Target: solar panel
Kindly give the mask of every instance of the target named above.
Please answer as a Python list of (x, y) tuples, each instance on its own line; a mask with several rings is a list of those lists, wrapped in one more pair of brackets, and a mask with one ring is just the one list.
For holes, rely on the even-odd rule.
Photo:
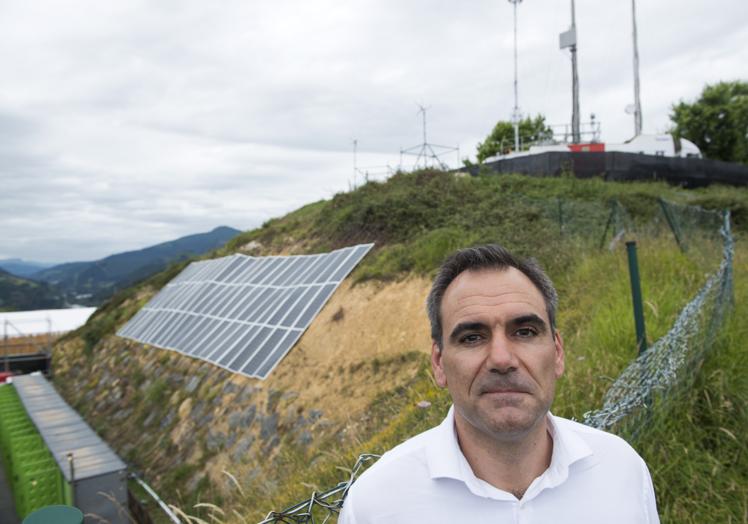
[(342, 281), (369, 251), (374, 244), (362, 244), (323, 254), (292, 256), (254, 257), (238, 254), (211, 260), (193, 262), (173, 279), (117, 332), (120, 336), (204, 360), (234, 372), (253, 377), (266, 378), (297, 341)]

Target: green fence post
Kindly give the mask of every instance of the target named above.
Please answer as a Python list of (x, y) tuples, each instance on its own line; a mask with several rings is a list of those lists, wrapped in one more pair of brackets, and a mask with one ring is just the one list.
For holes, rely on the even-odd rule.
[(682, 233), (678, 224), (671, 212), (669, 207), (666, 202), (662, 198), (658, 198), (658, 202), (660, 205), (664, 215), (679, 247), (681, 252), (685, 253), (687, 251), (687, 247), (682, 237), (683, 237)]
[(616, 214), (617, 210), (616, 202), (611, 200), (611, 211), (608, 217), (604, 231), (600, 241), (599, 249), (603, 249), (609, 228), (610, 228)]
[(637, 345), (640, 356), (647, 348), (642, 296), (638, 266), (636, 247), (636, 241), (626, 241), (632, 296), (636, 333)]

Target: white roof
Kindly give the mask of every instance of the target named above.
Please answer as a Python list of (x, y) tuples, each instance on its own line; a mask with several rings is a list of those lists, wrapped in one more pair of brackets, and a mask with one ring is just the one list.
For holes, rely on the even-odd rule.
[(88, 319), (97, 308), (90, 307), (88, 308), (77, 308), (27, 311), (20, 312), (0, 313), (0, 337), (6, 334), (9, 338), (21, 336), (72, 331), (85, 324)]

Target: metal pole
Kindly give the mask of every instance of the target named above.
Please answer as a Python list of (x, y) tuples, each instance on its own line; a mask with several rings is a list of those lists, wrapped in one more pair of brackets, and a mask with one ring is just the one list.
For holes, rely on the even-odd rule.
[(10, 349), (8, 343), (8, 335), (7, 331), (8, 325), (8, 321), (6, 318), (4, 321), (4, 334), (3, 338), (4, 354), (4, 371), (8, 373), (10, 369), (9, 366), (9, 353)]
[[(579, 85), (577, 61), (577, 47), (576, 42), (571, 48), (572, 74), (573, 91), (572, 132), (572, 139), (573, 143), (581, 143), (580, 124), (579, 101)], [(571, 28), (576, 38), (575, 11), (575, 1), (571, 0), (572, 20)]]
[(512, 118), (514, 125), (514, 150), (519, 152), (519, 132), (520, 114), (518, 102), (518, 62), (517, 39), (517, 4), (523, 0), (509, 0), (509, 2), (513, 4), (514, 28), (514, 106)]
[(427, 144), (427, 139), (426, 118), (426, 108), (425, 108), (421, 106), (421, 111), (423, 114), (423, 144)]
[(69, 469), (70, 478), (71, 498), (71, 504), (74, 505), (75, 503), (75, 477), (74, 460), (73, 453), (67, 453), (67, 458)]
[(135, 473), (131, 474), (131, 475), (134, 480), (155, 500), (164, 512), (174, 524), (181, 524), (181, 521), (179, 519), (169, 507), (158, 495), (152, 488), (139, 477)]
[(604, 231), (601, 239), (599, 248), (602, 249), (604, 246), (605, 241), (607, 237), (608, 232), (615, 218), (617, 211), (617, 201), (613, 200), (615, 201), (611, 201), (611, 211), (608, 217)]
[(635, 110), (634, 114), (635, 120), (635, 136), (639, 136), (642, 132), (642, 113), (640, 95), (639, 64), (636, 18), (636, 13), (635, 0), (632, 0), (633, 39), (633, 50), (634, 82)]
[(354, 190), (356, 188), (357, 168), (357, 139), (353, 139), (353, 186)]
[(685, 243), (682, 238), (682, 233), (681, 235), (680, 229), (666, 202), (662, 198), (658, 198), (658, 201), (665, 216), (669, 226), (681, 251), (681, 252), (685, 253), (687, 251), (687, 247)]
[(47, 324), (48, 326), (46, 350), (51, 354), (52, 340), (52, 322), (51, 317), (47, 316)]
[(638, 265), (636, 247), (636, 241), (626, 241), (628, 259), (634, 316), (638, 351), (640, 355), (646, 351), (647, 347), (645, 325), (643, 310), (643, 304)]

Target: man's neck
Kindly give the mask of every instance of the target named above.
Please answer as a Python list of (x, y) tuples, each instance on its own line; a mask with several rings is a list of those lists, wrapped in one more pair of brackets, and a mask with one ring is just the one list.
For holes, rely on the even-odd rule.
[(550, 464), (553, 448), (553, 440), (549, 432), (547, 417), (543, 417), (537, 425), (520, 438), (492, 439), (478, 432), (455, 412), (455, 426), (461, 450), (476, 476), (497, 488), (514, 494), (516, 498), (521, 499), (530, 484), (547, 469)]

